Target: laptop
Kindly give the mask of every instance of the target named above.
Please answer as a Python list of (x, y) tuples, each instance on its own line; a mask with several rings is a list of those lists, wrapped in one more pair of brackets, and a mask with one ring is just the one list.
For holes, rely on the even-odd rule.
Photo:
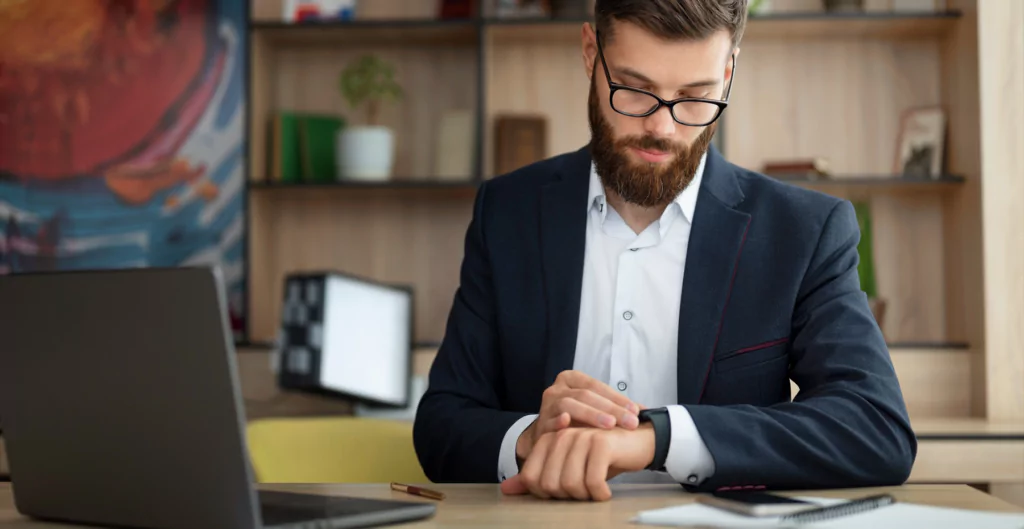
[(16, 506), (24, 516), (63, 522), (142, 528), (179, 529), (218, 528), (222, 529), (363, 527), (431, 518), (437, 507), (428, 503), (262, 491), (255, 487), (244, 434), (245, 422), (234, 349), (229, 328), (223, 279), (218, 268), (194, 267), (51, 272), (0, 277), (0, 423), (4, 433)]

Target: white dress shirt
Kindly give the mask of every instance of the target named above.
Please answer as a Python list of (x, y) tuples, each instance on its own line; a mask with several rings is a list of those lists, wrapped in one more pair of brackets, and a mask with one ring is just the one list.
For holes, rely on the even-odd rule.
[[(612, 482), (671, 482), (698, 485), (714, 473), (714, 461), (686, 409), (677, 403), (678, 326), (681, 296), (689, 236), (706, 159), (704, 155), (692, 182), (665, 210), (661, 217), (637, 235), (605, 200), (605, 192), (595, 168), (591, 168), (585, 255), (578, 332), (573, 368), (607, 384), (637, 403), (649, 408), (668, 407), (671, 428), (671, 440), (666, 463), (666, 473), (643, 471), (620, 475)], [(519, 420), (506, 432), (499, 453), (498, 476), (501, 481), (519, 473), (515, 450), (517, 439), (538, 415), (529, 415)]]

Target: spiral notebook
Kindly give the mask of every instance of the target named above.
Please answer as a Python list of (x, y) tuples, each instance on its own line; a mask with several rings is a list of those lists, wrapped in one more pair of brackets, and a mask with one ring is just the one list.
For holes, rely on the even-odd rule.
[[(916, 504), (896, 502), (885, 506), (870, 508), (857, 512), (839, 511), (832, 518), (801, 522), (788, 521), (778, 517), (749, 517), (697, 503), (640, 512), (632, 521), (637, 524), (682, 527), (750, 528), (779, 527), (826, 529), (868, 528), (873, 529), (904, 529), (908, 527), (927, 527), (931, 529), (1024, 529), (1024, 514), (1003, 513), (934, 507)], [(814, 497), (799, 497), (804, 500), (824, 506), (840, 505), (848, 502), (844, 500)]]

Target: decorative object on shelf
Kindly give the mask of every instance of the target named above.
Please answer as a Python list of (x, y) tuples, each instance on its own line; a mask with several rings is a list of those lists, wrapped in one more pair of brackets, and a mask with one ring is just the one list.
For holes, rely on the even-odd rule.
[(495, 15), (499, 18), (512, 18), (549, 17), (551, 14), (551, 9), (550, 0), (496, 0), (495, 11)]
[(826, 178), (830, 177), (828, 160), (816, 156), (815, 158), (783, 160), (766, 161), (761, 171), (766, 175), (780, 177), (805, 177), (809, 179), (813, 179)]
[(832, 13), (858, 13), (864, 11), (864, 0), (823, 0), (825, 11)]
[(890, 0), (891, 4), (891, 10), (894, 12), (905, 12), (926, 13), (939, 11), (942, 7), (940, 4), (942, 0)]
[(365, 107), (367, 125), (346, 127), (339, 132), (337, 149), (338, 177), (347, 180), (378, 181), (390, 178), (394, 159), (395, 144), (393, 131), (388, 127), (378, 124), (380, 108), (385, 102), (399, 100), (404, 93), (396, 81), (393, 66), (374, 55), (365, 55), (344, 69), (339, 77), (339, 88), (343, 97), (354, 111)]
[(895, 172), (909, 178), (936, 179), (942, 176), (945, 150), (946, 116), (944, 110), (938, 106), (929, 106), (909, 109), (902, 115), (896, 150)]
[(289, 183), (306, 182), (316, 183), (329, 182), (336, 179), (335, 145), (338, 132), (344, 129), (345, 120), (337, 116), (288, 112), (279, 112), (272, 119), (270, 125), (266, 174), (268, 181)]
[(440, 0), (439, 13), (439, 18), (443, 20), (451, 20), (468, 19), (476, 16), (476, 8), (477, 0)]
[(859, 255), (858, 272), (861, 288), (866, 293), (873, 316), (885, 335), (884, 321), (886, 302), (884, 298), (879, 298), (875, 274), (875, 265), (873, 241), (873, 232), (870, 203), (857, 201), (853, 203), (861, 235), (857, 250)]
[(586, 17), (590, 15), (589, 2), (586, 0), (550, 0), (551, 6), (551, 17), (558, 19), (578, 19)]
[(474, 122), (474, 113), (470, 110), (460, 109), (445, 112), (441, 115), (438, 126), (438, 131), (435, 139), (434, 176), (440, 180), (447, 181), (469, 181), (472, 176), (475, 144), (473, 140)]
[(355, 18), (356, 0), (284, 0), (282, 17), (285, 22), (293, 23), (325, 21), (348, 21)]
[(496, 117), (496, 137), (494, 164), (494, 175), (501, 175), (543, 159), (547, 156), (547, 121), (545, 117), (524, 115), (518, 116), (507, 115)]
[(751, 0), (748, 4), (748, 15), (752, 15), (756, 16), (765, 14), (771, 11), (771, 0)]

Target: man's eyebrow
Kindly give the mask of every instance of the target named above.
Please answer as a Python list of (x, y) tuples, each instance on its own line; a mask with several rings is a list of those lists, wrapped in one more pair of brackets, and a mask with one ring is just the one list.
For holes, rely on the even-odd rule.
[[(622, 68), (616, 68), (615, 72), (621, 76), (629, 77), (648, 84), (655, 84), (650, 78), (628, 67), (624, 67)], [(688, 83), (680, 87), (680, 89), (697, 88), (717, 85), (719, 81), (715, 79), (707, 79)]]

